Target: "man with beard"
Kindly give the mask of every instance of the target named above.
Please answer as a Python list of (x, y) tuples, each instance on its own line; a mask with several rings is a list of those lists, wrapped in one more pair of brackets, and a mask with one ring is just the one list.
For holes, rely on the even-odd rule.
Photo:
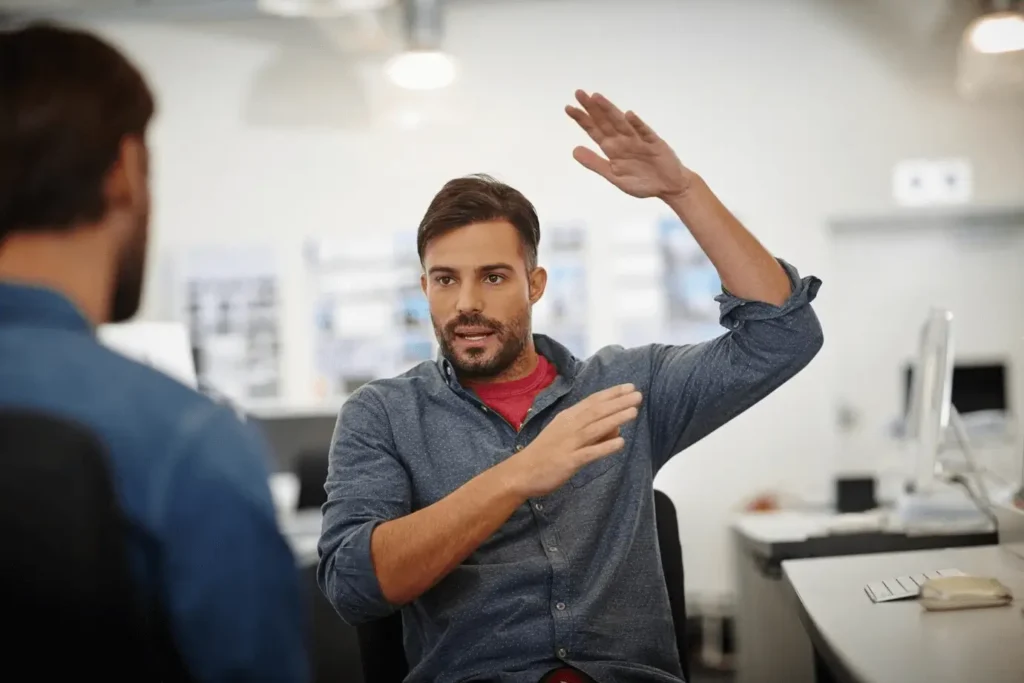
[[(94, 330), (100, 323), (128, 321), (139, 308), (145, 269), (149, 206), (147, 131), (154, 109), (153, 95), (138, 70), (112, 47), (87, 33), (42, 24), (0, 33), (0, 411), (41, 413), (84, 426), (105, 448), (126, 530), (126, 545), (141, 605), (152, 606), (169, 628), (179, 667), (193, 681), (305, 681), (308, 675), (300, 585), (294, 558), (279, 532), (267, 480), (267, 455), (264, 445), (231, 412), (163, 374), (114, 353), (98, 343)], [(68, 666), (78, 677), (96, 674), (76, 666), (74, 654), (89, 644), (59, 642), (62, 624), (53, 624), (55, 660), (38, 666)], [(140, 670), (137, 680), (153, 680)]]
[(520, 192), (483, 175), (450, 181), (432, 201), (418, 229), (423, 284), (441, 349), (440, 358), (393, 379), (372, 382), (355, 392), (342, 409), (333, 439), (320, 551), (319, 584), (340, 614), (351, 623), (375, 619), (402, 608), (410, 682), (500, 681), (504, 683), (574, 681), (674, 683), (683, 679), (654, 527), (653, 478), (666, 461), (762, 399), (805, 366), (822, 346), (822, 330), (810, 306), (820, 283), (771, 256), (659, 136), (632, 112), (624, 113), (603, 96), (579, 91), (567, 112), (605, 153), (577, 147), (574, 157), (632, 197), (658, 197), (684, 221), (717, 270), (726, 290), (718, 297), (725, 334), (701, 344), (606, 348), (581, 361), (553, 339), (531, 333), (531, 307), (543, 296), (547, 274), (536, 264), (540, 225), (533, 207)]

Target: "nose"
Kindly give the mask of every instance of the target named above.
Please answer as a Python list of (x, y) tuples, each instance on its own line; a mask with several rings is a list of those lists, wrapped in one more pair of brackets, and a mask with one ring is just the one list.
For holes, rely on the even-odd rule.
[(483, 303), (479, 288), (474, 282), (468, 282), (462, 284), (456, 304), (458, 314), (478, 313), (483, 310)]

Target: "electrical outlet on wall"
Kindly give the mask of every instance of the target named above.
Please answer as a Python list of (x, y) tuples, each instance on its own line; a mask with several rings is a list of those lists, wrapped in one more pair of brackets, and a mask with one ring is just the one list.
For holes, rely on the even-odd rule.
[(931, 196), (934, 204), (963, 204), (971, 201), (973, 194), (973, 180), (972, 167), (966, 159), (953, 159), (934, 160), (929, 165), (929, 185), (931, 189)]
[(893, 198), (898, 205), (908, 207), (920, 207), (965, 204), (970, 202), (973, 196), (973, 174), (970, 162), (966, 159), (949, 158), (947, 159), (909, 159), (897, 163), (893, 170), (892, 185)]
[(931, 192), (930, 167), (926, 160), (911, 159), (898, 162), (893, 171), (892, 185), (893, 198), (899, 206), (913, 207), (927, 206), (931, 203), (930, 192)]

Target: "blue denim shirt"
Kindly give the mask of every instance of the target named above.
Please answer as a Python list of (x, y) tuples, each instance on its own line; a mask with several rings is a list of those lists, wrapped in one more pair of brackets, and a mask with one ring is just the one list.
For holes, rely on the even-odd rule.
[(566, 662), (603, 683), (676, 683), (683, 679), (656, 536), (652, 482), (657, 470), (670, 458), (759, 401), (803, 368), (822, 346), (822, 330), (810, 305), (821, 282), (812, 277), (801, 280), (792, 266), (784, 264), (793, 284), (793, 294), (782, 307), (720, 295), (721, 321), (728, 331), (712, 341), (684, 346), (607, 347), (583, 362), (546, 336), (535, 336), (538, 351), (557, 366), (559, 377), (537, 399), (520, 432), (460, 385), (448, 360), (423, 364), (400, 377), (372, 382), (354, 393), (340, 411), (331, 451), (318, 574), (321, 589), (346, 621), (360, 622), (384, 616), (396, 609), (382, 595), (369, 550), (374, 527), (428, 506), (531, 442), (556, 414), (601, 389), (632, 381), (645, 397), (637, 421), (623, 428), (625, 450), (581, 469), (563, 488), (518, 508), (505, 525), (436, 586), (402, 610), (411, 682), (499, 681), (503, 683), (536, 683), (544, 673)]
[(261, 440), (229, 411), (163, 374), (114, 353), (98, 342), (89, 323), (67, 299), (49, 290), (0, 282), (0, 408), (29, 408), (82, 423), (106, 446), (122, 509), (132, 530), (128, 539), (130, 558), (145, 598), (160, 599), (184, 663), (196, 681), (304, 681), (308, 679), (305, 614), (295, 559), (279, 532), (267, 481), (267, 453)]

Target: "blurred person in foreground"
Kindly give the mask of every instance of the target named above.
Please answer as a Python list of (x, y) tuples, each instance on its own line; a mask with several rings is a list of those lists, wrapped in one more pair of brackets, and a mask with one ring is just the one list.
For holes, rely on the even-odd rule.
[(141, 601), (163, 614), (183, 669), (195, 681), (306, 681), (305, 616), (295, 558), (279, 532), (268, 486), (268, 455), (262, 442), (233, 413), (161, 373), (112, 352), (96, 341), (97, 325), (129, 320), (139, 308), (144, 278), (150, 202), (146, 132), (154, 112), (154, 97), (140, 73), (114, 48), (90, 34), (54, 26), (34, 25), (0, 33), (0, 409), (29, 409), (75, 421), (91, 430), (105, 447), (128, 530), (127, 546)]
[(632, 112), (624, 113), (603, 96), (579, 91), (567, 112), (605, 153), (577, 147), (574, 158), (630, 196), (661, 199), (686, 224), (719, 273), (726, 290), (718, 297), (725, 334), (700, 344), (604, 348), (585, 361), (575, 358), (555, 340), (531, 333), (531, 308), (545, 293), (546, 273), (537, 263), (539, 224), (533, 205), (518, 191), (485, 176), (456, 179), (444, 186), (426, 211), (418, 232), (423, 284), (441, 351), (438, 361), (424, 363), (400, 377), (371, 382), (354, 393), (341, 410), (332, 445), (320, 551), (319, 584), (339, 613), (350, 622), (370, 621), (402, 608), (410, 682), (499, 681), (509, 683), (546, 681), (677, 682), (683, 679), (654, 525), (653, 478), (668, 460), (758, 402), (802, 369), (822, 346), (822, 330), (810, 305), (821, 283), (772, 256), (722, 204), (700, 177), (682, 164), (670, 146)]

